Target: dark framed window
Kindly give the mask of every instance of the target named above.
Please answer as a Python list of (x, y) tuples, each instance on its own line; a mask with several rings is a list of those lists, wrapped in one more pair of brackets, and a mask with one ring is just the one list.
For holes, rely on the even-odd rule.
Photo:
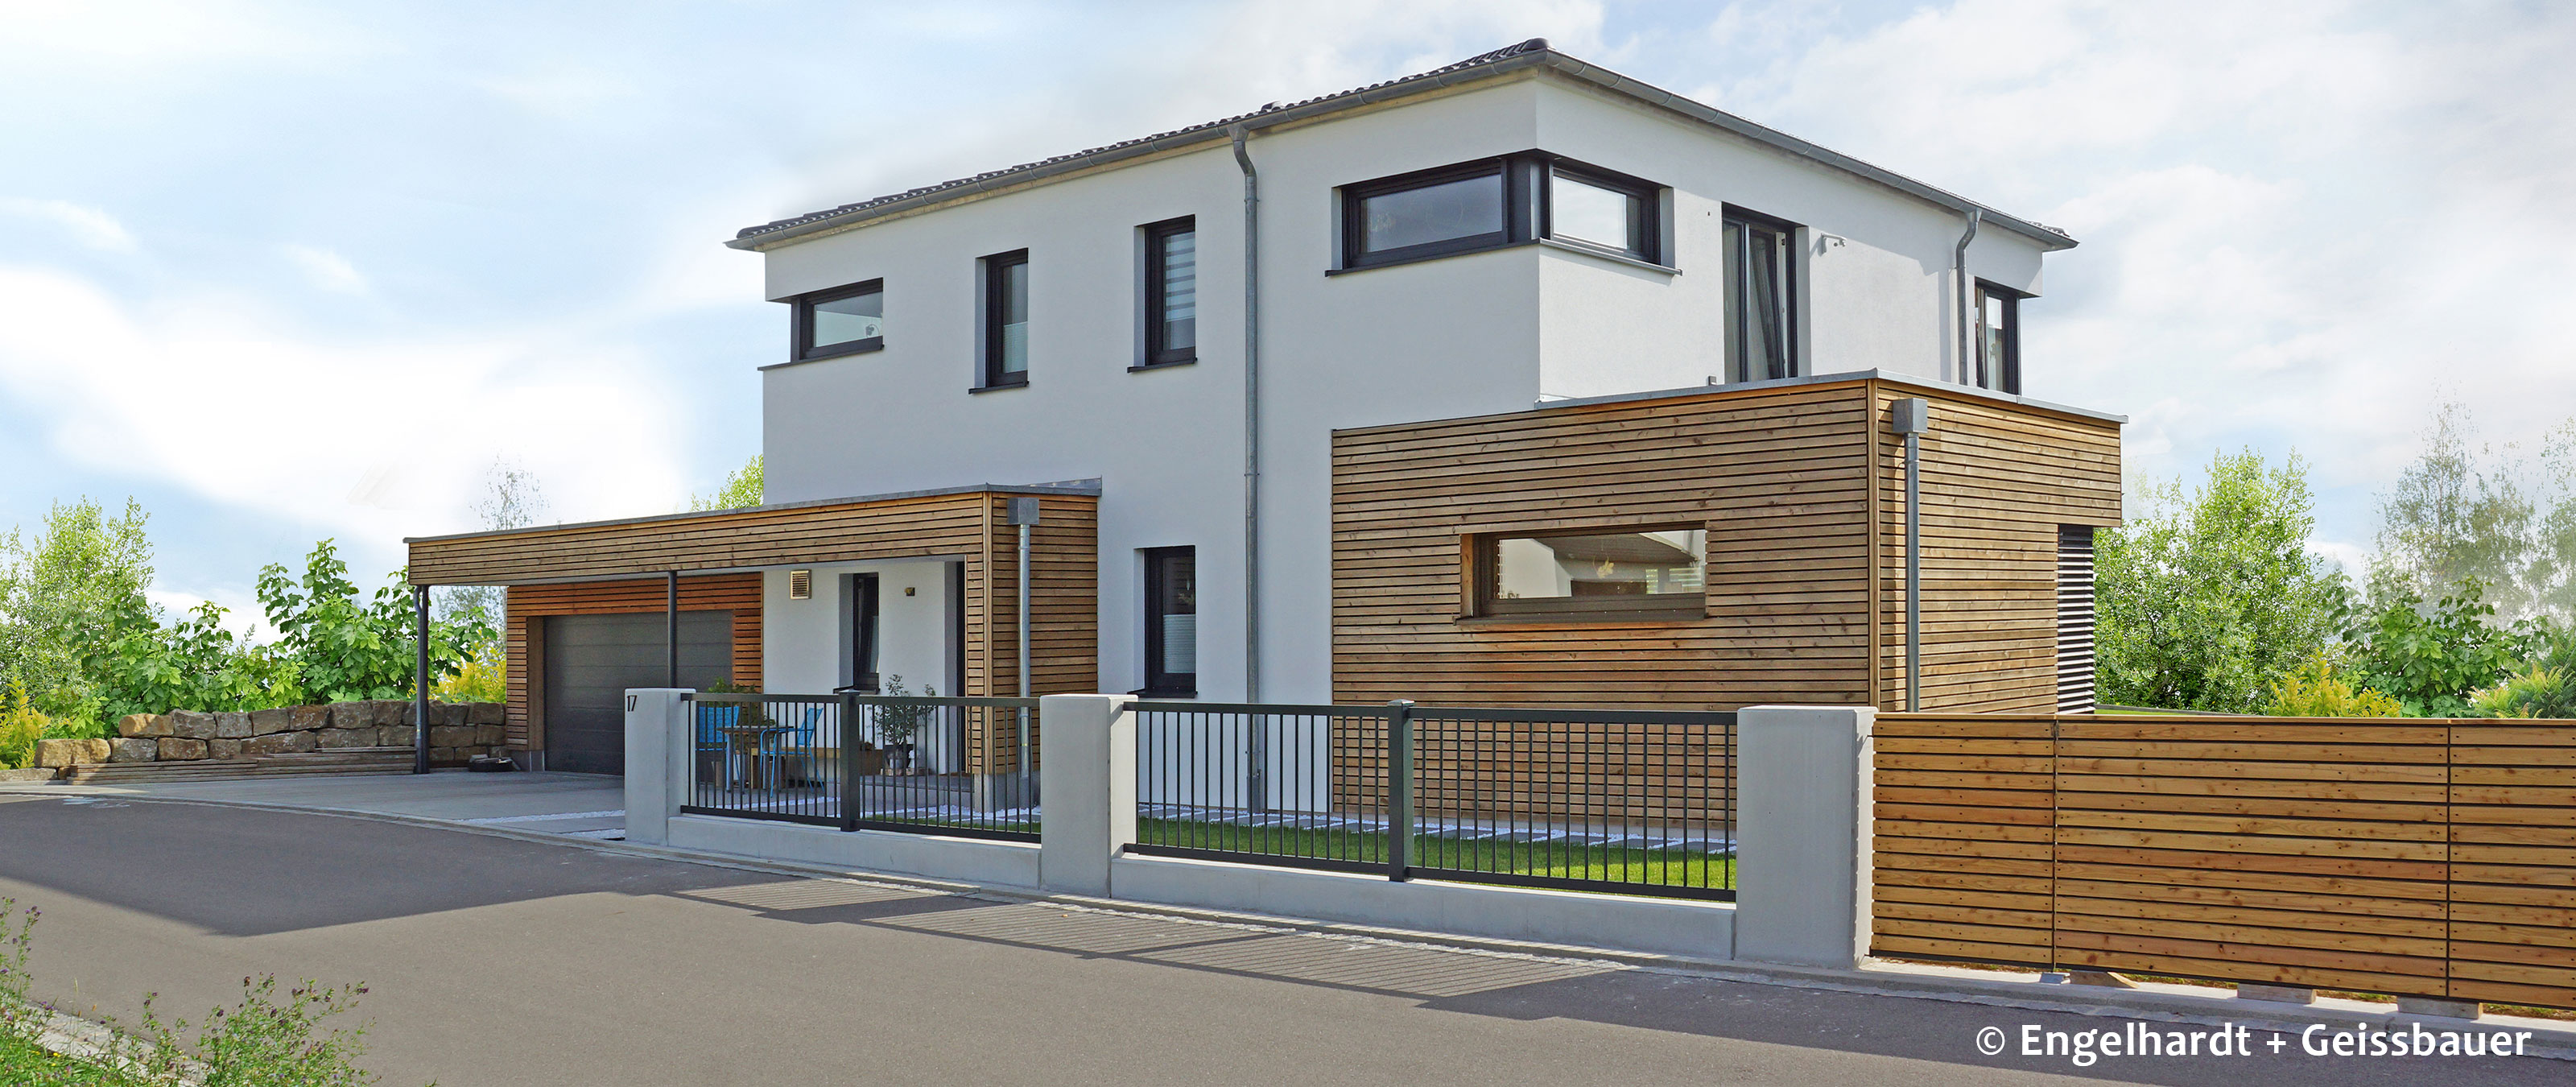
[(1342, 187), (1341, 270), (1352, 270), (1531, 243), (1541, 238), (1661, 264), (1660, 185), (1541, 152), (1531, 151), (1367, 181)]
[(1196, 697), (1196, 610), (1194, 546), (1145, 549), (1145, 688), (1139, 693), (1151, 696)]
[(874, 351), (883, 348), (883, 279), (875, 279), (844, 287), (800, 296), (793, 301), (791, 361), (801, 361)]
[(880, 575), (873, 573), (848, 574), (845, 600), (850, 656), (845, 669), (845, 688), (870, 693), (880, 690), (879, 660), (880, 654)]
[(983, 257), (984, 288), (983, 293), (984, 351), (982, 385), (986, 388), (1025, 385), (1028, 379), (1029, 285), (1028, 253), (1025, 249)]
[(1724, 270), (1726, 289), (1724, 317), (1725, 359), (1730, 381), (1755, 381), (1799, 376), (1795, 293), (1798, 256), (1795, 225), (1729, 207), (1723, 220)]
[(1978, 325), (1976, 340), (1977, 355), (1972, 383), (1978, 387), (2018, 395), (2021, 391), (2018, 322), (2018, 303), (2024, 296), (2019, 292), (1980, 280), (1977, 284), (1976, 310)]
[(1705, 616), (1706, 533), (1701, 526), (1625, 527), (1520, 535), (1494, 534), (1468, 538), (1469, 615), (1486, 618), (1545, 618), (1619, 621), (1693, 619)]
[(1145, 348), (1142, 366), (1158, 366), (1196, 361), (1196, 279), (1197, 257), (1194, 217), (1185, 217), (1147, 226), (1145, 230), (1145, 271), (1142, 295), (1144, 301)]

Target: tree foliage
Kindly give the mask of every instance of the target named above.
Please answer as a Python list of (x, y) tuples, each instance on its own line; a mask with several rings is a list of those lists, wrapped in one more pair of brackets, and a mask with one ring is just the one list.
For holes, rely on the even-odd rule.
[(704, 511), (751, 507), (763, 504), (765, 497), (765, 456), (756, 454), (739, 470), (728, 475), (714, 494), (703, 496), (691, 495), (690, 511)]
[(2271, 698), (2274, 682), (2331, 647), (2348, 589), (2342, 577), (2305, 548), (2314, 521), (2305, 465), (2294, 455), (2281, 468), (2270, 468), (2258, 453), (2214, 455), (2205, 481), (2186, 496), (2179, 480), (2144, 489), (2141, 515), (2096, 537), (2096, 631), (2100, 696), (2108, 703), (2221, 712), (2257, 713)]
[(98, 503), (85, 499), (53, 505), (41, 533), (29, 541), (14, 529), (0, 539), (0, 679), (16, 680), (35, 710), (56, 718), (91, 720), (98, 716), (101, 694), (88, 667), (128, 632), (152, 620), (152, 609), (144, 593), (152, 577), (151, 550), (144, 528), (148, 515), (130, 498), (121, 516), (109, 516)]
[(2265, 715), (2291, 717), (2404, 717), (2402, 704), (2386, 694), (2355, 682), (2345, 670), (2337, 668), (2326, 654), (2321, 653), (2292, 673), (2274, 681), (2270, 698), (2262, 710)]
[(2346, 640), (2365, 683), (2399, 700), (2409, 716), (2455, 717), (2468, 714), (2472, 692), (2497, 682), (2545, 639), (2546, 625), (2529, 619), (2509, 626), (2496, 621), (2496, 608), (2482, 600), (2482, 585), (2473, 578), (2429, 608), (2408, 594), (2377, 605), (2347, 631)]
[(2496, 448), (2478, 443), (2472, 417), (2464, 404), (2448, 403), (2436, 407), (2421, 453), (2380, 500), (2376, 549), (2369, 574), (2372, 606), (2383, 607), (2400, 599), (2436, 600), (2457, 594), (2473, 581), (2504, 618), (2550, 617), (2564, 623), (2576, 613), (2576, 485), (2576, 420), (2557, 428), (2531, 456), (2513, 445)]

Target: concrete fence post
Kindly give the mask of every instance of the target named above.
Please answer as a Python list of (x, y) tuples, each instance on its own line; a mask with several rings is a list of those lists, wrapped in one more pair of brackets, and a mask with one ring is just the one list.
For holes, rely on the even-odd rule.
[(668, 824), (686, 798), (693, 747), (689, 734), (686, 699), (694, 689), (646, 688), (626, 691), (624, 739), (625, 749), (625, 840), (644, 844), (665, 845), (669, 842)]
[(1870, 936), (1872, 828), (1872, 708), (1759, 706), (1738, 713), (1737, 913), (1735, 923), (1735, 958), (1751, 961), (1851, 969), (1867, 955)]
[(1046, 695), (1040, 699), (1039, 793), (1043, 811), (1039, 865), (1041, 887), (1052, 891), (1106, 897), (1111, 893), (1111, 860), (1136, 837), (1136, 729), (1131, 697), (1116, 695)]

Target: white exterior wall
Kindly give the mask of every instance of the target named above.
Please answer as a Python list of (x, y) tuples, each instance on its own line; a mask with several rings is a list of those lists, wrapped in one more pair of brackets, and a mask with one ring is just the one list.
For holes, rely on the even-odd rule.
[(949, 654), (949, 632), (954, 628), (948, 597), (948, 560), (926, 559), (885, 562), (819, 564), (812, 566), (813, 592), (809, 600), (790, 599), (786, 569), (764, 572), (763, 689), (781, 694), (820, 694), (851, 682), (845, 664), (853, 658), (855, 631), (851, 615), (844, 609), (844, 578), (859, 572), (879, 575), (879, 674), (900, 676), (908, 691), (919, 693), (927, 682), (945, 696), (957, 693)]
[[(1957, 339), (1947, 267), (1962, 222), (1940, 208), (1703, 127), (1539, 77), (1524, 76), (1256, 134), (1248, 148), (1262, 179), (1263, 699), (1323, 701), (1330, 693), (1329, 434), (1339, 428), (1522, 410), (1538, 400), (1684, 387), (1722, 373), (1719, 207), (1731, 202), (1849, 239), (1822, 252), (1810, 236), (1801, 320), (1810, 374), (1876, 368), (1938, 377)], [(1100, 689), (1123, 692), (1142, 685), (1142, 547), (1197, 547), (1201, 696), (1244, 698), (1242, 177), (1226, 145), (1195, 150), (877, 221), (767, 252), (768, 297), (775, 299), (883, 277), (887, 345), (881, 352), (768, 368), (763, 376), (768, 502), (785, 502), (952, 486), (1100, 479)], [(1336, 186), (1535, 147), (1671, 186), (1674, 275), (1537, 245), (1333, 275)], [(1141, 349), (1141, 226), (1186, 214), (1198, 217), (1198, 363), (1131, 374)], [(1023, 248), (1030, 252), (1029, 387), (977, 393), (978, 257)], [(772, 691), (831, 676), (839, 649), (795, 611), (773, 611), (766, 650)], [(1976, 272), (2014, 286), (2035, 287), (2038, 249), (1990, 228), (1970, 254)], [(771, 575), (773, 608), (783, 603), (783, 575)]]

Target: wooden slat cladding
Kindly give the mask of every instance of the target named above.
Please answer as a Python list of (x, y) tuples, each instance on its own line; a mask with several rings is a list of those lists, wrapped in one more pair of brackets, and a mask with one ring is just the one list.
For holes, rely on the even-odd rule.
[[(1900, 704), (1903, 687), (1903, 475), (1899, 442), (1885, 433), (1888, 404), (1902, 394), (1936, 396), (1935, 425), (1955, 432), (1926, 454), (1927, 698), (1933, 706), (1995, 698), (2037, 710), (2055, 705), (2056, 525), (2118, 522), (2117, 425), (2005, 402), (1866, 378), (1360, 429), (1336, 433), (1333, 450), (1333, 697), (1347, 702), (1400, 698), (1455, 704), (1723, 709), (1769, 701)], [(1462, 621), (1464, 538), (1475, 534), (1678, 524), (1703, 525), (1709, 548), (1703, 618), (1671, 622)], [(1870, 526), (1897, 525), (1892, 542)]]
[[(987, 533), (986, 514), (995, 492), (971, 491), (921, 496), (747, 510), (411, 541), (409, 573), (414, 584), (514, 584), (657, 574), (666, 571), (720, 570), (809, 563), (936, 556), (974, 550)], [(1090, 505), (1088, 495), (1046, 495), (1048, 505)]]
[(2576, 1007), (2576, 728), (2553, 722), (2212, 718), (2020, 714), (1961, 716), (1885, 715), (1876, 719), (1874, 954), (2133, 971), (2234, 981)]
[[(2120, 436), (2118, 424), (1916, 385), (1880, 381), (1874, 391), (1877, 418), (1885, 420), (1895, 400), (1920, 396), (1931, 402), (1931, 427), (1921, 440), (1922, 647), (1923, 711), (2048, 712), (2057, 708), (2060, 692), (2060, 529), (2116, 526), (2121, 520)], [(1902, 442), (1891, 437), (1878, 443), (1878, 552), (1879, 706), (1902, 709), (1905, 689), (1905, 480)]]
[[(543, 617), (570, 614), (624, 614), (658, 612), (667, 609), (667, 586), (663, 578), (510, 586), (506, 591), (507, 632), (506, 723), (509, 747), (519, 750), (543, 750), (543, 695), (538, 678), (543, 676)], [(762, 681), (762, 582), (759, 574), (728, 574), (682, 577), (679, 608), (685, 612), (729, 611), (734, 614), (732, 681), (757, 688)]]

